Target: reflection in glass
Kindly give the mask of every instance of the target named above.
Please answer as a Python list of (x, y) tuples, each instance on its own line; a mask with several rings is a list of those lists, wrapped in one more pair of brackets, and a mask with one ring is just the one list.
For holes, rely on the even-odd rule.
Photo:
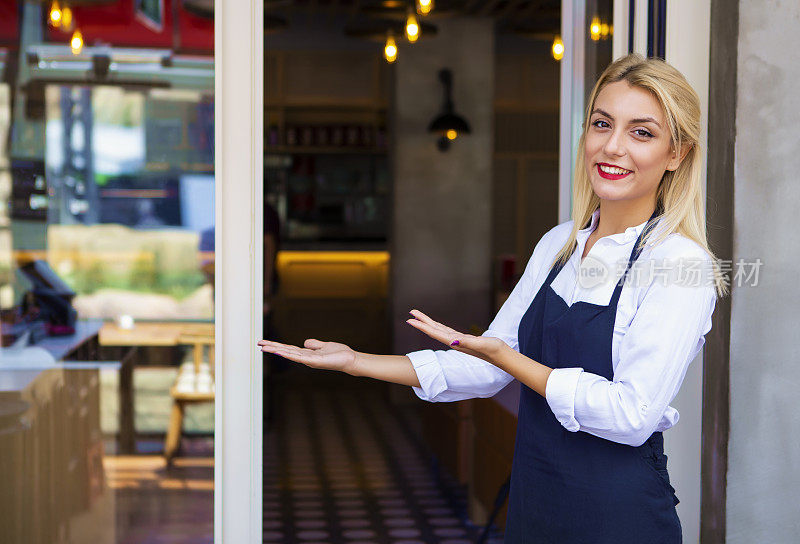
[(200, 240), (203, 232), (213, 228), (213, 101), (208, 95), (193, 91), (164, 90), (134, 91), (108, 86), (85, 87), (49, 85), (46, 91), (46, 163), (50, 200), (47, 235), (48, 258), (54, 268), (78, 293), (74, 303), (82, 317), (116, 318), (123, 314), (152, 319), (210, 319), (213, 315), (212, 288), (201, 271)]
[[(163, 2), (138, 1), (126, 14), (94, 2), (60, 2), (63, 25), (48, 25), (50, 1), (0, 2), (0, 536), (2, 544), (126, 544), (158, 540), (205, 543), (213, 541), (213, 378), (210, 357), (191, 348), (199, 339), (213, 345), (213, 247), (200, 242), (214, 237), (213, 10), (189, 12), (181, 1), (162, 14)], [(178, 382), (186, 384), (190, 368), (205, 395), (203, 405), (187, 407), (178, 438), (180, 448), (169, 467), (163, 451)], [(34, 261), (41, 271), (48, 267), (69, 286), (53, 296), (19, 271)], [(71, 305), (79, 312), (74, 332), (54, 327), (53, 308)], [(73, 31), (84, 38), (79, 52), (70, 49)]]
[(586, 31), (584, 41), (585, 52), (584, 99), (584, 105), (587, 101), (594, 83), (612, 60), (613, 12), (613, 0), (589, 0), (586, 4), (586, 18), (585, 25)]

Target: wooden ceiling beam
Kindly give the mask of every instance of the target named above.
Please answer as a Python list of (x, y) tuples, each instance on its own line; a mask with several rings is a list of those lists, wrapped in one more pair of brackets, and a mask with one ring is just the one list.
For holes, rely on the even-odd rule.
[(484, 1), (483, 5), (479, 11), (478, 10), (478, 15), (483, 16), (491, 16), (495, 9), (503, 0), (492, 0), (488, 1)]

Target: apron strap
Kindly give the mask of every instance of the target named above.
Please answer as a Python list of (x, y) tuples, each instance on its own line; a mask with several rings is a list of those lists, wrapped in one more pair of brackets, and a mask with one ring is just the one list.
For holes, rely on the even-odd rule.
[[(662, 211), (661, 207), (657, 206), (644, 228), (637, 239), (631, 252), (626, 269), (619, 281), (612, 296), (610, 304), (616, 305), (619, 299), (623, 285), (632, 265), (641, 253), (642, 249), (638, 246), (643, 237), (655, 227), (658, 218)], [(552, 267), (543, 285), (543, 289), (549, 287), (569, 259), (565, 261), (557, 264)]]
[(620, 297), (623, 286), (629, 276), (629, 272), (633, 264), (639, 257), (643, 249), (640, 245), (641, 240), (655, 227), (662, 212), (661, 206), (657, 206), (641, 233), (639, 235), (632, 249), (626, 269), (619, 280), (610, 301), (609, 305), (616, 306)]

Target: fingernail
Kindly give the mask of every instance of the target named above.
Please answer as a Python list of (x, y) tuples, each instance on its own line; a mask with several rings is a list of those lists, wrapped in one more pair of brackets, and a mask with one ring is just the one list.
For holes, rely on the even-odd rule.
[(454, 340), (451, 344), (451, 346), (456, 346), (460, 344), (459, 341), (460, 340)]

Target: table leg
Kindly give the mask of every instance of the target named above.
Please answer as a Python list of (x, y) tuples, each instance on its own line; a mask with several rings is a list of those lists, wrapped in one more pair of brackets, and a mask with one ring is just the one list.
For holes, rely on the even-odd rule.
[(136, 454), (134, 412), (133, 372), (137, 347), (133, 346), (122, 351), (120, 359), (121, 364), (119, 376), (119, 446), (120, 454)]

